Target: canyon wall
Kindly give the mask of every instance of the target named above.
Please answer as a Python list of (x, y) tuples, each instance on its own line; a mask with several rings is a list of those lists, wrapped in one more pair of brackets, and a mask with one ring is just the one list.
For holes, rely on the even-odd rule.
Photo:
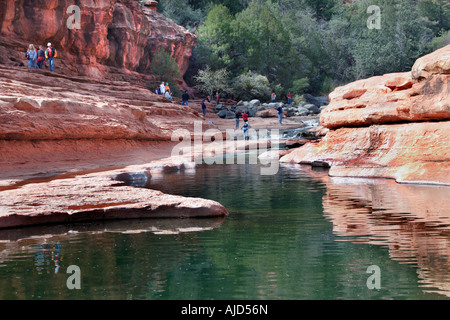
[(357, 81), (335, 89), (330, 95), (330, 104), (321, 114), (321, 124), (330, 130), (324, 139), (318, 143), (310, 143), (281, 158), (281, 162), (290, 163), (318, 164), (330, 166), (330, 175), (342, 177), (369, 177), (392, 178), (399, 182), (442, 184), (450, 186), (450, 84), (450, 46), (447, 46), (417, 60), (411, 72), (387, 74)]
[[(127, 80), (131, 78), (139, 78), (150, 73), (150, 67), (154, 53), (160, 48), (166, 50), (175, 59), (182, 74), (187, 70), (190, 56), (197, 43), (197, 37), (154, 10), (153, 1), (141, 2), (133, 0), (85, 0), (81, 1), (61, 0), (5, 0), (0, 3), (0, 64), (19, 66), (25, 64), (24, 53), (29, 43), (46, 46), (48, 42), (52, 43), (58, 52), (59, 73), (115, 80)], [(70, 10), (72, 5), (77, 5), (80, 10), (80, 20), (79, 29), (75, 24), (75, 11)]]

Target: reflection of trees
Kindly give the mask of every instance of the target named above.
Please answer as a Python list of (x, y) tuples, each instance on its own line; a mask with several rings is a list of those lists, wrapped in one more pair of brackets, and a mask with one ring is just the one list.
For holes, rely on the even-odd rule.
[(440, 293), (450, 296), (450, 203), (448, 187), (409, 185), (401, 185), (389, 180), (339, 179), (333, 177), (327, 185), (327, 191), (323, 199), (323, 203), (325, 215), (333, 222), (333, 231), (340, 236), (349, 237), (349, 241), (354, 241), (387, 246), (392, 259), (407, 263), (417, 264), (418, 268), (417, 272), (423, 287), (438, 288)]

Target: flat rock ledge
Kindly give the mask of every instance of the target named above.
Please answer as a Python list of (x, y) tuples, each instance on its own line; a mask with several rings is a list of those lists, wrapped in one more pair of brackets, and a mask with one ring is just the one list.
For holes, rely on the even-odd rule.
[(159, 161), (145, 165), (127, 167), (122, 169), (82, 175), (66, 179), (58, 179), (48, 182), (26, 184), (18, 188), (0, 192), (0, 229), (6, 228), (61, 223), (69, 223), (126, 219), (163, 218), (188, 218), (219, 217), (228, 216), (226, 208), (216, 201), (165, 194), (159, 191), (143, 188), (133, 187), (129, 182), (144, 180), (151, 177), (151, 172), (156, 171), (162, 173), (160, 164), (165, 163), (164, 169), (180, 170), (193, 164), (184, 165), (185, 159), (181, 158), (177, 160)]

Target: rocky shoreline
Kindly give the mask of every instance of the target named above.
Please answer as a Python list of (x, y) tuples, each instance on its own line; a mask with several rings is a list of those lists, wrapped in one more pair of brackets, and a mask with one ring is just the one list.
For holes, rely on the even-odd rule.
[(309, 143), (291, 152), (279, 160), (284, 163), (300, 163), (305, 164), (322, 163), (330, 168), (330, 176), (339, 177), (391, 178), (400, 183), (409, 183), (450, 185), (450, 142), (448, 134), (450, 130), (450, 45), (417, 60), (410, 72), (389, 74), (357, 81), (335, 89), (330, 95), (330, 103), (320, 114), (320, 124), (329, 130), (326, 136), (318, 143)]

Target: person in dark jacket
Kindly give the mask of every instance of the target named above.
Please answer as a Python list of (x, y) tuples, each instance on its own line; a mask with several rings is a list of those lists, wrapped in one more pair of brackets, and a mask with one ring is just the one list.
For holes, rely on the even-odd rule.
[(283, 112), (282, 104), (280, 104), (277, 109), (278, 113), (278, 116), (279, 124), (282, 124)]
[(181, 105), (185, 105), (188, 106), (189, 95), (188, 94), (186, 89), (185, 91), (182, 95), (182, 101)]
[(201, 104), (203, 113), (203, 116), (206, 116), (206, 109), (207, 107), (205, 103), (205, 100), (203, 100)]
[(236, 123), (236, 129), (239, 128), (239, 124), (241, 115), (241, 112), (238, 110), (237, 109), (235, 113)]
[(45, 60), (45, 53), (44, 48), (41, 44), (39, 47), (37, 58), (37, 66), (39, 69), (43, 69)]

